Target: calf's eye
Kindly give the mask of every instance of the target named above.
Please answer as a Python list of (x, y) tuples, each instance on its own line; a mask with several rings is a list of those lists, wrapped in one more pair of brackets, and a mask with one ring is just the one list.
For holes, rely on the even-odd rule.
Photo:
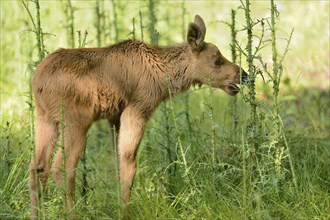
[(220, 67), (221, 65), (221, 61), (220, 60), (216, 60), (214, 63), (215, 66)]

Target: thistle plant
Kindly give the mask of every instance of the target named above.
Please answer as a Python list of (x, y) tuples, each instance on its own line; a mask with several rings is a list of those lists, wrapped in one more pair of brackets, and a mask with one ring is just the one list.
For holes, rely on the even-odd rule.
[(72, 4), (71, 0), (67, 0), (63, 5), (63, 8), (65, 16), (66, 26), (65, 26), (67, 30), (67, 40), (69, 47), (74, 48), (75, 48), (75, 32), (74, 19), (75, 21), (74, 15), (75, 9)]
[[(190, 93), (188, 92), (184, 94), (184, 105), (185, 109), (184, 111), (187, 127), (188, 125), (188, 132), (190, 143), (192, 140), (192, 134), (191, 117), (189, 111), (189, 101)], [(182, 40), (185, 41), (186, 39), (186, 26), (185, 17), (187, 13), (186, 7), (185, 5), (185, 1), (182, 1), (181, 4), (181, 32)]]
[[(285, 139), (280, 113), (280, 106), (278, 97), (280, 89), (280, 83), (283, 72), (283, 62), (291, 40), (292, 32), (291, 32), (288, 43), (282, 56), (279, 55), (277, 47), (276, 30), (276, 20), (279, 15), (273, 0), (271, 0), (271, 18), (263, 18), (255, 21), (251, 18), (250, 1), (246, 0), (244, 4), (241, 0), (241, 8), (244, 10), (246, 22), (245, 30), (247, 31), (247, 43), (244, 51), (239, 45), (240, 52), (245, 56), (248, 65), (249, 79), (248, 88), (249, 90), (248, 95), (242, 97), (250, 104), (250, 118), (247, 127), (247, 142), (251, 148), (252, 154), (251, 166), (257, 168), (257, 172), (262, 182), (272, 168), (268, 166), (270, 159), (274, 165), (274, 169), (277, 182), (283, 178), (283, 159), (289, 156), (291, 171), (295, 183), (295, 177), (291, 159)], [(256, 99), (256, 81), (258, 76), (261, 76), (265, 84), (271, 82), (273, 87), (272, 96), (272, 106), (268, 108), (271, 113), (270, 117), (263, 111), (263, 107), (268, 105)], [(270, 72), (260, 53), (262, 49), (269, 45), (271, 45), (272, 51), (272, 60), (273, 66)], [(261, 28), (261, 34), (255, 36), (253, 28), (257, 26)], [(267, 129), (266, 121), (269, 117), (273, 129)], [(254, 61), (259, 61), (260, 67), (255, 66)], [(252, 47), (254, 39), (256, 42), (257, 47)], [(270, 80), (266, 81), (265, 79), (264, 72)], [(270, 33), (270, 39), (267, 39), (268, 29)], [(270, 168), (265, 171), (265, 167)], [(266, 157), (264, 155), (273, 155)]]
[(112, 0), (111, 3), (112, 3), (113, 17), (114, 34), (114, 41), (117, 42), (118, 42), (119, 38), (119, 33), (118, 20), (117, 5), (120, 2), (118, 2), (114, 0)]
[[(32, 154), (32, 160), (34, 160), (34, 164), (37, 164), (35, 160), (36, 160), (35, 155), (35, 127), (34, 123), (35, 119), (34, 114), (34, 108), (31, 82), (34, 71), (37, 64), (41, 62), (41, 61), (45, 56), (45, 51), (44, 38), (43, 38), (45, 34), (42, 29), (41, 25), (40, 10), (40, 5), (38, 0), (36, 0), (30, 1), (34, 3), (36, 11), (35, 17), (33, 16), (31, 11), (28, 5), (28, 1), (22, 0), (22, 3), (29, 17), (32, 24), (32, 28), (31, 30), (35, 35), (38, 53), (38, 60), (34, 62), (32, 60), (29, 64), (27, 69), (30, 74), (29, 75), (29, 83), (28, 100), (27, 102), (29, 106), (30, 133), (29, 132), (30, 140), (30, 146)], [(35, 180), (36, 184), (38, 184), (37, 175), (37, 168), (35, 165), (34, 170), (35, 176)], [(38, 200), (38, 204), (40, 204), (39, 202)], [(37, 199), (39, 200), (38, 196)]]
[[(38, 60), (34, 62), (31, 61), (28, 66), (29, 78), (29, 83), (28, 102), (27, 102), (29, 106), (30, 128), (30, 143), (33, 154), (33, 158), (35, 154), (35, 149), (34, 136), (35, 132), (34, 119), (34, 108), (31, 82), (34, 70), (37, 64), (41, 62), (41, 61), (45, 56), (45, 51), (44, 40), (43, 36), (45, 35), (42, 29), (41, 25), (40, 12), (40, 8), (39, 1), (37, 0), (30, 1), (35, 4), (36, 12), (36, 14), (34, 18), (32, 14), (27, 1), (22, 0), (22, 3), (25, 9), (28, 14), (33, 27), (31, 30), (35, 35), (36, 42), (38, 51)], [(35, 171), (36, 173), (36, 168)]]
[(156, 45), (158, 44), (159, 36), (159, 34), (156, 28), (157, 22), (156, 11), (155, 13), (156, 8), (156, 4), (157, 2), (153, 0), (149, 0), (148, 2), (149, 16), (149, 22), (150, 22), (148, 27), (150, 39), (150, 43)]
[[(232, 41), (230, 45), (232, 58), (232, 62), (235, 63), (237, 62), (237, 53), (236, 55), (237, 40), (236, 19), (236, 14), (235, 10), (231, 10), (231, 23), (229, 24), (231, 31), (231, 37)], [(233, 119), (234, 127), (234, 140), (238, 139), (237, 138), (237, 127), (238, 123), (237, 106), (237, 96), (233, 96), (231, 100), (231, 111)]]
[(103, 43), (103, 30), (105, 30), (104, 19), (104, 6), (103, 8), (104, 1), (97, 0), (95, 4), (95, 21), (94, 25), (96, 30), (96, 34), (97, 46), (100, 47)]
[(36, 14), (35, 19), (33, 16), (30, 9), (29, 8), (27, 2), (29, 1), (25, 0), (22, 0), (22, 3), (25, 9), (28, 14), (33, 27), (31, 30), (35, 35), (36, 39), (37, 46), (38, 52), (38, 56), (39, 58), (37, 62), (35, 63), (39, 63), (45, 56), (45, 51), (44, 38), (43, 38), (45, 34), (42, 29), (40, 15), (40, 7), (39, 0), (31, 0), (35, 5), (36, 10)]
[[(284, 145), (285, 143), (283, 139), (285, 134), (282, 128), (282, 125), (280, 113), (280, 107), (278, 99), (280, 88), (280, 82), (282, 77), (283, 71), (283, 63), (286, 53), (288, 52), (293, 32), (292, 30), (289, 38), (283, 55), (280, 58), (277, 50), (276, 27), (276, 20), (279, 15), (277, 8), (273, 0), (271, 0), (271, 23), (269, 24), (271, 32), (272, 52), (272, 60), (273, 64), (272, 75), (267, 71), (271, 79), (273, 86), (273, 115), (274, 135), (274, 139), (276, 151), (274, 161), (276, 174), (279, 179), (282, 179), (282, 161), (286, 155), (284, 153)], [(295, 175), (289, 153), (289, 157), (291, 166), (291, 170), (294, 182), (295, 184)]]
[(88, 32), (86, 31), (85, 30), (83, 38), (81, 35), (81, 31), (77, 31), (78, 37), (78, 47), (81, 48), (85, 47), (87, 39)]
[(252, 48), (253, 38), (252, 40), (253, 34), (253, 26), (254, 26), (253, 22), (251, 18), (250, 1), (246, 0), (245, 6), (241, 0), (243, 10), (244, 8), (246, 22), (247, 40), (246, 50), (247, 52), (246, 57), (248, 65), (249, 82), (248, 83), (249, 92), (248, 96), (248, 100), (250, 107), (250, 122), (248, 126), (249, 133), (248, 137), (250, 142), (254, 148), (255, 152), (257, 148), (257, 146), (256, 139), (258, 135), (257, 133), (258, 121), (257, 108), (257, 104), (255, 86), (256, 76), (257, 74), (256, 69), (253, 63), (254, 58)]

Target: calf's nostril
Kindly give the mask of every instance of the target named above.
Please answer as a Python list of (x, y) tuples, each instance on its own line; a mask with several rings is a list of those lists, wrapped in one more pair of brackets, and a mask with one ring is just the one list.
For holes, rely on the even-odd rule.
[(248, 76), (242, 76), (242, 82), (244, 85), (248, 84), (249, 80)]
[(242, 80), (242, 84), (244, 84), (244, 85), (248, 84), (249, 80), (248, 74), (247, 74), (243, 69), (241, 78)]

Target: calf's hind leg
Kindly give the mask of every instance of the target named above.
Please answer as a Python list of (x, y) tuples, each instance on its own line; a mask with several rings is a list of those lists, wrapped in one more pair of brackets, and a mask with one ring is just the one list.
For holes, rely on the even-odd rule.
[[(67, 201), (67, 207), (69, 211), (73, 208), (74, 202), (75, 186), (75, 182), (76, 170), (80, 157), (84, 150), (86, 142), (86, 136), (88, 129), (90, 125), (86, 126), (76, 125), (72, 124), (68, 124), (65, 128), (64, 135), (64, 144), (65, 168), (66, 180), (65, 185), (66, 183)], [(55, 181), (57, 184), (62, 185), (63, 183), (63, 178), (60, 169), (63, 162), (63, 152), (61, 148), (59, 148), (51, 170)]]
[(29, 169), (30, 194), (31, 206), (31, 211), (30, 215), (31, 219), (36, 219), (38, 215), (38, 200), (40, 197), (42, 188), (44, 187), (49, 173), (50, 161), (56, 141), (58, 134), (58, 128), (56, 124), (45, 116), (41, 110), (37, 109), (36, 122), (36, 136), (35, 149), (33, 157), (32, 157)]

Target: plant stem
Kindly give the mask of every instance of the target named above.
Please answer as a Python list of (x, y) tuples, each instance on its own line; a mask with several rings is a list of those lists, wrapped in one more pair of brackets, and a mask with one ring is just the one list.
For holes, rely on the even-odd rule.
[(117, 7), (116, 8), (117, 4), (115, 0), (110, 1), (112, 2), (112, 6), (114, 19), (113, 23), (114, 27), (115, 37), (115, 42), (118, 42), (119, 38), (119, 31), (118, 22)]
[(245, 214), (245, 210), (247, 209), (247, 168), (247, 149), (245, 148), (245, 144), (244, 129), (242, 125), (242, 133), (241, 131), (242, 138), (241, 136), (242, 144), (242, 156), (243, 162), (242, 166), (243, 178), (243, 211)]
[(66, 28), (68, 29), (68, 43), (69, 47), (74, 48), (75, 48), (75, 40), (74, 23), (74, 8), (73, 8), (71, 0), (67, 0), (67, 4), (64, 6), (64, 10), (67, 22), (68, 23)]
[(140, 10), (139, 12), (140, 24), (141, 38), (142, 42), (144, 40), (144, 36), (143, 27), (144, 29), (143, 25), (142, 14)]
[(95, 11), (96, 15), (95, 22), (96, 34), (97, 46), (100, 47), (101, 45), (101, 15), (102, 17), (101, 12), (102, 14), (100, 6), (100, 0), (97, 0), (96, 2)]
[(37, 42), (39, 53), (39, 62), (41, 62), (45, 56), (45, 50), (44, 46), (43, 37), (44, 34), (42, 30), (41, 24), (40, 13), (40, 9), (39, 0), (34, 0), (35, 4), (36, 4), (37, 14), (36, 16), (37, 20), (37, 27), (36, 32), (37, 38)]
[[(237, 42), (236, 37), (237, 33), (236, 28), (236, 13), (233, 9), (231, 12), (231, 22), (230, 26), (231, 30), (231, 34), (232, 42), (230, 46), (231, 46), (232, 60), (233, 63), (236, 63), (237, 58), (236, 51), (236, 46)], [(236, 138), (238, 120), (237, 111), (237, 96), (234, 96), (231, 100), (231, 106), (233, 119), (234, 125), (234, 136), (233, 140), (235, 141), (237, 137)]]
[(277, 56), (276, 39), (275, 15), (276, 11), (276, 7), (274, 3), (274, 0), (271, 0), (271, 31), (272, 51), (273, 72), (273, 99), (274, 97), (273, 105), (274, 111), (275, 111), (273, 120), (275, 128), (276, 134), (277, 139), (280, 133), (279, 114), (278, 97), (280, 80), (279, 75), (279, 69)]
[(36, 63), (38, 64), (45, 56), (44, 40), (43, 39), (44, 34), (42, 30), (41, 24), (40, 13), (40, 9), (39, 0), (33, 0), (34, 4), (35, 2), (36, 10), (36, 23), (26, 3), (26, 1), (22, 0), (22, 2), (25, 8), (29, 15), (31, 21), (34, 28), (33, 32), (35, 33), (37, 42), (38, 54), (39, 59), (38, 60)]
[(158, 43), (158, 33), (156, 29), (157, 19), (155, 11), (155, 1), (153, 0), (149, 0), (148, 3), (149, 13), (149, 17), (150, 21), (149, 28), (150, 40), (151, 44), (157, 45)]
[(249, 131), (248, 139), (252, 146), (252, 148), (255, 154), (256, 154), (258, 146), (257, 144), (258, 132), (258, 128), (259, 124), (257, 114), (257, 105), (255, 87), (256, 72), (255, 67), (253, 63), (254, 57), (252, 51), (252, 43), (253, 43), (252, 39), (253, 35), (252, 33), (253, 25), (250, 14), (251, 13), (250, 8), (250, 1), (246, 0), (246, 4), (245, 6), (243, 5), (245, 12), (246, 23), (247, 35), (247, 39), (248, 39), (246, 48), (247, 52), (247, 58), (249, 78), (248, 86), (249, 90), (248, 97), (248, 101), (250, 105), (250, 120), (248, 126), (248, 133)]
[(232, 58), (232, 62), (235, 63), (236, 63), (237, 56), (236, 53), (236, 46), (237, 42), (236, 37), (237, 33), (236, 28), (236, 14), (235, 10), (232, 10), (231, 13), (231, 24), (230, 26), (231, 30), (231, 34), (232, 42), (230, 46), (231, 46)]
[(245, 14), (247, 27), (246, 26), (247, 32), (247, 40), (248, 38), (246, 49), (248, 53), (247, 54), (248, 69), (249, 77), (249, 85), (248, 83), (249, 91), (249, 98), (251, 114), (251, 120), (256, 123), (257, 115), (256, 110), (257, 104), (256, 106), (255, 79), (256, 78), (255, 69), (253, 64), (252, 45), (252, 21), (250, 15), (251, 11), (250, 10), (250, 1), (246, 0)]
[(181, 3), (181, 10), (182, 8), (181, 17), (181, 31), (182, 39), (185, 40), (186, 40), (186, 29), (185, 18), (186, 12), (185, 1), (183, 0)]

